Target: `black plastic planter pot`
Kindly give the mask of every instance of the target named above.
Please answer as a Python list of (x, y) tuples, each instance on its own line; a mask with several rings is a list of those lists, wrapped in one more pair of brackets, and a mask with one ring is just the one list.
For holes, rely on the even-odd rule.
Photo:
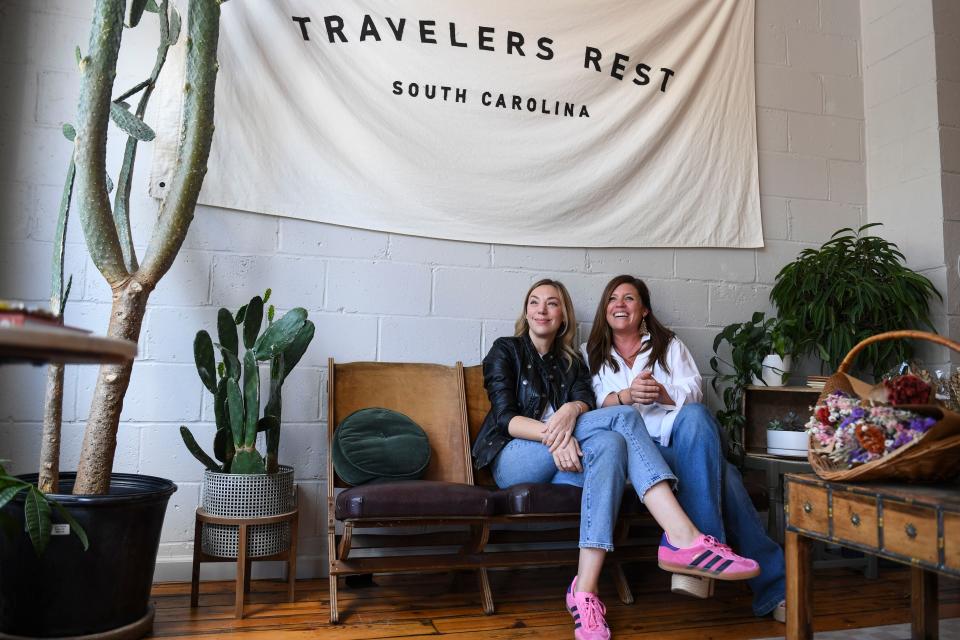
[[(140, 637), (151, 630), (152, 610), (148, 604), (163, 521), (168, 500), (177, 488), (173, 482), (156, 477), (127, 474), (112, 474), (109, 495), (70, 496), (76, 474), (66, 472), (60, 476), (60, 494), (50, 496), (61, 503), (82, 526), (88, 535), (90, 546), (86, 553), (75, 535), (53, 535), (44, 554), (38, 559), (26, 533), (11, 537), (0, 534), (0, 636), (54, 637), (105, 634), (99, 637)], [(7, 505), (3, 511), (14, 518), (23, 531), (23, 497), (21, 493), (18, 500)], [(30, 474), (20, 478), (35, 483), (38, 475)], [(61, 522), (54, 509), (53, 523)]]

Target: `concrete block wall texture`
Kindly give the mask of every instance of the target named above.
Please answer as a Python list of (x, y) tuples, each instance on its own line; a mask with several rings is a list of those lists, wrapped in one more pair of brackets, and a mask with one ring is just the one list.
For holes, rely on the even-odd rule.
[[(944, 221), (943, 237), (946, 277), (946, 320), (952, 339), (960, 338), (955, 328), (960, 321), (960, 5), (948, 0), (933, 0), (940, 148), (941, 182)], [(951, 353), (953, 364), (960, 365), (960, 354)]]
[[(189, 574), (193, 513), (200, 493), (201, 468), (185, 450), (178, 435), (179, 424), (187, 424), (204, 444), (211, 442), (212, 406), (192, 367), (191, 343), (197, 328), (213, 329), (218, 306), (236, 307), (269, 285), (280, 310), (305, 305), (318, 328), (315, 341), (285, 390), (282, 458), (296, 467), (302, 509), (300, 574), (313, 577), (325, 571), (326, 358), (478, 363), (496, 336), (510, 334), (528, 284), (545, 275), (562, 279), (573, 293), (582, 336), (586, 336), (602, 286), (612, 276), (627, 271), (649, 280), (656, 312), (686, 340), (706, 374), (712, 340), (720, 326), (747, 318), (753, 310), (771, 311), (768, 295), (778, 270), (804, 248), (820, 244), (837, 228), (866, 223), (867, 163), (863, 145), (864, 101), (859, 3), (855, 0), (756, 0), (756, 62), (761, 191), (765, 248), (757, 250), (592, 249), (497, 246), (394, 235), (200, 206), (180, 256), (151, 298), (120, 430), (116, 469), (167, 476), (180, 485), (167, 513), (156, 579), (186, 579)], [(8, 0), (0, 4), (0, 196), (0, 296), (42, 305), (47, 297), (53, 223), (70, 150), (59, 129), (72, 119), (77, 91), (73, 46), (86, 47), (91, 0)], [(41, 368), (0, 366), (0, 458), (11, 458), (14, 472), (34, 471), (38, 454), (44, 372)], [(111, 295), (87, 256), (76, 219), (68, 232), (67, 271), (75, 276), (66, 322), (104, 332)], [(66, 379), (64, 469), (73, 467), (96, 371), (93, 367), (69, 367)], [(154, 47), (149, 25), (124, 34), (125, 55), (116, 85), (135, 85), (151, 63)], [(157, 205), (145, 194), (150, 151), (144, 144), (133, 201), (135, 243), (143, 248)], [(110, 154), (115, 168), (122, 140), (111, 141)], [(207, 565), (206, 576), (232, 569)]]
[[(960, 311), (960, 242), (953, 222), (957, 219), (955, 191), (960, 169), (956, 159), (960, 153), (958, 85), (956, 81), (960, 73), (960, 12), (955, 2), (939, 0), (861, 0), (862, 21), (867, 197), (870, 221), (885, 223), (880, 234), (897, 242), (911, 266), (928, 276), (945, 298), (933, 305), (933, 319), (938, 331), (958, 340), (955, 318)], [(921, 349), (921, 357), (930, 363), (960, 362), (960, 354), (932, 346)]]

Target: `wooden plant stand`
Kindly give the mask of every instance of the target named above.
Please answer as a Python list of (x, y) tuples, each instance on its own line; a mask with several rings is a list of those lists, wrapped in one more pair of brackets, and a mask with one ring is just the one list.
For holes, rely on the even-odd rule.
[[(235, 618), (243, 618), (245, 598), (250, 589), (251, 565), (253, 561), (285, 561), (287, 565), (288, 600), (293, 603), (295, 594), (297, 537), (298, 533), (298, 508), (282, 514), (255, 518), (233, 518), (210, 515), (198, 507), (196, 514), (190, 604), (192, 609), (198, 607), (200, 562), (237, 562), (236, 577)], [(282, 522), (290, 522), (290, 545), (287, 550), (273, 555), (251, 558), (247, 558), (248, 530), (249, 526), (273, 524)], [(203, 552), (201, 538), (203, 523), (238, 526), (238, 553), (236, 559), (209, 555)]]

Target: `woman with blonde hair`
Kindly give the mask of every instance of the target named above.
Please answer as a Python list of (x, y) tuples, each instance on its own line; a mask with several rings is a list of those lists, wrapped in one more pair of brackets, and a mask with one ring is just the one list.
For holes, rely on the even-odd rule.
[[(762, 571), (748, 582), (754, 594), (753, 611), (758, 616), (772, 613), (777, 620), (784, 622), (785, 568), (782, 550), (767, 534), (751, 501), (737, 469), (725, 461), (718, 426), (702, 402), (701, 377), (690, 351), (672, 331), (659, 322), (653, 312), (648, 288), (643, 281), (630, 275), (621, 275), (612, 279), (606, 286), (599, 302), (589, 338), (583, 349), (590, 373), (597, 404), (602, 407), (628, 407), (636, 413), (679, 482), (677, 496), (682, 507), (698, 528), (722, 542), (727, 540), (760, 562)], [(691, 578), (673, 575), (673, 591), (706, 598), (712, 591), (711, 577)]]
[(493, 477), (500, 488), (524, 482), (570, 484), (582, 487), (578, 572), (566, 592), (566, 607), (573, 617), (577, 640), (610, 639), (604, 606), (597, 596), (598, 579), (606, 552), (613, 549), (612, 534), (627, 477), (653, 517), (666, 530), (657, 558), (662, 569), (698, 575), (711, 575), (727, 580), (747, 579), (760, 572), (756, 561), (741, 557), (698, 530), (683, 511), (671, 490), (676, 480), (644, 428), (638, 413), (626, 405), (594, 411), (594, 394), (586, 367), (574, 347), (576, 320), (568, 291), (559, 281), (546, 279), (535, 282), (526, 294), (514, 337), (497, 338), (483, 362), (484, 382), (491, 405), (472, 450), (477, 469), (491, 465)]

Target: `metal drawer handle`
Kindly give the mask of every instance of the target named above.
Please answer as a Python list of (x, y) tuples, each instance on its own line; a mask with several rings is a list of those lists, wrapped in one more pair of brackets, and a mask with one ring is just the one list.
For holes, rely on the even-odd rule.
[(912, 539), (916, 537), (918, 533), (916, 527), (912, 523), (908, 523), (905, 528), (905, 532), (908, 537)]
[(859, 515), (855, 513), (851, 515), (851, 522), (855, 527), (859, 527), (861, 523), (861, 519)]
[(813, 509), (811, 503), (808, 501), (803, 503), (803, 511), (808, 514), (810, 514), (811, 513)]

